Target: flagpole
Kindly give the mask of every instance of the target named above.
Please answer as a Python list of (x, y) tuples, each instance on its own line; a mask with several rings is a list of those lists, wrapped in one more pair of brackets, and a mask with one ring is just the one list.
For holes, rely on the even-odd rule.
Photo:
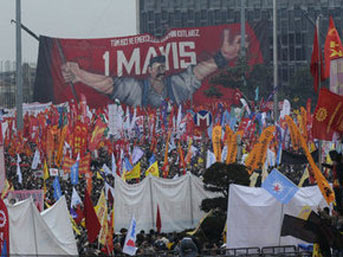
[(280, 222), (280, 226), (279, 241), (279, 246), (281, 246), (281, 232), (283, 220), (284, 213), (283, 215), (284, 209), (284, 205), (285, 204), (281, 203), (281, 209)]
[[(318, 42), (318, 51), (317, 56), (319, 57), (318, 60), (318, 92), (320, 92), (321, 86), (321, 75), (322, 77), (321, 70), (321, 61), (322, 61), (320, 57), (321, 56), (320, 37), (321, 36), (317, 36)], [(322, 140), (319, 139), (318, 146), (318, 167), (321, 172), (322, 170)], [(320, 21), (321, 15), (318, 15), (316, 21), (316, 29), (317, 35), (320, 35), (319, 31)]]

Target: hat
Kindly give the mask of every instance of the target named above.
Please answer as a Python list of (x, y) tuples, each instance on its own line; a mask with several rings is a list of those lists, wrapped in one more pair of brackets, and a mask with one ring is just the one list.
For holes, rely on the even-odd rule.
[(150, 59), (149, 66), (151, 66), (155, 63), (158, 62), (156, 63), (160, 63), (165, 64), (166, 59), (165, 56), (162, 55), (160, 56), (153, 57)]

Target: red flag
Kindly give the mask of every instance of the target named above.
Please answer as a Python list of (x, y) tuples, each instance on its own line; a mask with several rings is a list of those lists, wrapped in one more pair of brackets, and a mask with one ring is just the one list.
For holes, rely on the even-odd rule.
[[(9, 230), (9, 220), (7, 208), (5, 204), (1, 198), (0, 199), (0, 252), (3, 253), (8, 253), (5, 255), (9, 256), (10, 251)], [(7, 248), (6, 251), (2, 249), (3, 247), (4, 246)]]
[(325, 140), (332, 140), (333, 132), (343, 133), (343, 97), (332, 92), (324, 88), (320, 90), (318, 101), (313, 117), (312, 134), (313, 138)]
[(162, 224), (161, 223), (161, 217), (160, 213), (159, 204), (157, 204), (157, 209), (156, 224), (157, 232), (160, 233), (161, 231)]
[(95, 150), (100, 142), (105, 130), (107, 126), (101, 119), (102, 118), (98, 118), (96, 122), (95, 126), (88, 144), (88, 148), (91, 152)]
[(335, 27), (334, 22), (332, 17), (330, 15), (329, 27), (325, 42), (324, 50), (325, 60), (325, 78), (328, 78), (330, 75), (330, 61), (334, 59), (341, 58), (343, 57), (343, 49), (341, 41), (338, 33)]
[[(315, 31), (313, 45), (311, 60), (310, 69), (312, 75), (314, 79), (314, 89), (317, 94), (319, 81), (319, 76), (321, 77), (321, 81), (323, 81), (325, 80), (324, 71), (323, 60), (321, 51), (319, 47), (318, 40), (317, 28), (316, 26)], [(320, 75), (319, 72), (319, 64), (320, 66)]]
[(89, 243), (91, 243), (95, 241), (100, 231), (101, 227), (97, 216), (94, 209), (93, 204), (90, 197), (88, 192), (86, 188), (85, 192), (84, 203), (83, 201), (84, 208), (84, 212), (85, 220), (87, 231), (88, 239)]

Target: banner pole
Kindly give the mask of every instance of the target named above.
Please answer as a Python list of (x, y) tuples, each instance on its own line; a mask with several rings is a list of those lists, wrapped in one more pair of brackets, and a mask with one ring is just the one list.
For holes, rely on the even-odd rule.
[[(321, 37), (317, 36), (318, 40), (318, 54), (319, 58), (318, 63), (318, 77), (319, 75), (318, 82), (318, 92), (320, 91), (321, 87), (321, 75), (322, 77), (321, 70), (321, 60), (320, 56), (321, 56), (320, 38)], [(322, 170), (322, 152), (323, 144), (322, 140), (319, 140), (318, 145), (318, 167), (321, 172)], [(317, 35), (321, 35), (319, 33), (320, 19), (321, 15), (318, 15), (316, 21), (316, 25)]]

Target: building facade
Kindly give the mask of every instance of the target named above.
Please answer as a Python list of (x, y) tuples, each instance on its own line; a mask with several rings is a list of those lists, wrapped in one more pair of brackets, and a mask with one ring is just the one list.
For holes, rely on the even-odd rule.
[[(137, 0), (138, 4), (137, 9), (140, 33), (149, 33), (157, 37), (162, 37), (170, 28), (189, 27), (195, 27), (224, 24), (236, 23), (240, 23), (241, 19), (241, 10), (242, 4), (245, 4), (245, 14), (246, 22), (253, 24), (262, 21), (266, 21), (264, 28), (268, 36), (268, 53), (264, 54), (266, 62), (272, 63), (273, 44), (272, 29), (273, 0), (160, 0)], [(276, 0), (277, 4), (278, 57), (278, 65), (279, 69), (278, 76), (282, 87), (288, 86), (287, 85), (299, 66), (309, 65), (311, 55), (316, 18), (320, 15), (320, 41), (323, 46), (328, 27), (329, 16), (331, 15), (334, 19), (337, 30), (341, 35), (342, 27), (343, 0)]]

